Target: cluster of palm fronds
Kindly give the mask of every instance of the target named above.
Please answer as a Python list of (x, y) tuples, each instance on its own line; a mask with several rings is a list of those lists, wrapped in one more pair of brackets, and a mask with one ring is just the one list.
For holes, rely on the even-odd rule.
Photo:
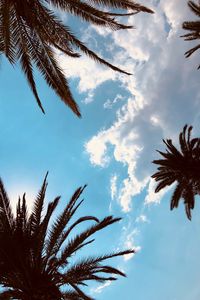
[[(196, 20), (198, 21), (188, 21), (184, 22), (182, 26), (185, 30), (189, 31), (191, 32), (182, 36), (187, 41), (196, 40), (200, 39), (200, 19)], [(188, 5), (192, 12), (199, 18), (200, 18), (200, 1), (198, 5), (193, 1), (188, 1)], [(200, 44), (198, 44), (198, 45), (192, 48), (185, 53), (185, 55), (187, 58), (191, 56), (194, 52), (200, 48)], [(199, 64), (198, 69), (200, 69), (200, 65)]]
[(163, 156), (163, 159), (155, 160), (152, 162), (159, 165), (158, 170), (152, 177), (159, 182), (154, 192), (158, 192), (167, 186), (170, 186), (172, 183), (177, 182), (177, 184), (171, 199), (171, 209), (177, 208), (180, 200), (183, 197), (185, 206), (186, 213), (188, 218), (191, 219), (191, 209), (193, 209), (195, 204), (195, 195), (200, 194), (200, 138), (195, 138), (191, 139), (192, 126), (188, 127), (186, 124), (179, 136), (180, 151), (173, 145), (172, 140), (168, 139), (163, 141), (167, 147), (166, 152), (157, 151)]
[[(0, 284), (6, 289), (1, 294), (0, 299), (41, 300), (79, 300), (84, 299), (91, 300), (92, 298), (84, 293), (81, 287), (87, 286), (87, 282), (94, 281), (101, 282), (116, 280), (116, 275), (126, 276), (123, 272), (109, 265), (104, 263), (104, 261), (113, 257), (134, 253), (134, 249), (122, 251), (100, 256), (89, 256), (79, 261), (75, 261), (74, 257), (77, 251), (88, 245), (94, 241), (94, 239), (90, 239), (95, 233), (112, 224), (119, 221), (120, 219), (109, 216), (99, 221), (96, 217), (90, 216), (81, 217), (71, 224), (69, 223), (82, 202), (78, 200), (85, 187), (78, 188), (63, 211), (56, 219), (50, 227), (49, 225), (52, 215), (58, 204), (60, 197), (56, 197), (48, 206), (45, 214), (42, 218), (45, 194), (47, 186), (46, 177), (34, 204), (32, 212), (29, 214), (27, 210), (25, 194), (22, 199), (19, 199), (16, 211), (16, 216), (13, 215), (9, 199), (1, 180), (0, 183)], [(72, 236), (73, 229), (78, 225), (88, 221), (93, 222), (88, 228), (73, 237)]]
[(19, 61), (39, 106), (44, 112), (40, 99), (38, 95), (33, 73), (33, 67), (36, 65), (48, 84), (68, 106), (72, 109), (74, 113), (80, 116), (80, 111), (71, 93), (64, 75), (55, 57), (54, 49), (57, 49), (69, 56), (74, 57), (80, 57), (79, 50), (98, 62), (106, 65), (114, 70), (128, 74), (130, 74), (114, 66), (100, 57), (86, 46), (71, 32), (70, 28), (63, 23), (54, 12), (52, 8), (56, 7), (64, 12), (77, 16), (86, 21), (99, 26), (109, 27), (114, 30), (131, 28), (132, 26), (122, 24), (115, 20), (116, 15), (123, 16), (123, 14), (112, 13), (102, 10), (99, 6), (110, 8), (116, 8), (124, 10), (131, 10), (128, 15), (137, 13), (142, 11), (152, 13), (151, 10), (130, 0), (94, 0), (90, 1), (70, 0), (0, 0), (0, 54), (2, 53), (7, 57), (12, 65)]

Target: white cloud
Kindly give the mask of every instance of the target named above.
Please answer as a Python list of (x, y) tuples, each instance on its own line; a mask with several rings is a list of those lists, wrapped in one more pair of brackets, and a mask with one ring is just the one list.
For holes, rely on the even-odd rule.
[(149, 221), (146, 215), (142, 214), (140, 215), (138, 215), (140, 216), (136, 218), (136, 223), (149, 223)]
[(71, 77), (72, 78), (77, 78), (81, 80), (79, 80), (78, 89), (80, 93), (87, 92), (93, 93), (91, 92), (98, 86), (104, 82), (108, 80), (115, 80), (118, 78), (118, 74), (107, 67), (104, 66), (99, 64), (83, 54), (80, 58), (71, 58), (58, 52), (57, 57), (58, 61), (67, 78)]
[[(189, 9), (180, 0), (160, 1), (155, 9), (156, 13), (152, 16), (142, 15), (137, 15), (134, 21), (138, 28), (133, 31), (117, 31), (112, 34), (115, 45), (120, 44), (121, 50), (115, 53), (115, 58), (119, 65), (134, 73), (134, 76), (119, 76), (122, 86), (132, 95), (116, 114), (116, 119), (112, 125), (96, 134), (86, 145), (86, 149), (89, 155), (91, 163), (102, 166), (108, 166), (109, 160), (114, 159), (127, 167), (127, 177), (122, 182), (118, 200), (124, 212), (130, 212), (132, 198), (137, 195), (147, 186), (148, 188), (145, 203), (158, 203), (166, 191), (154, 194), (154, 183), (150, 176), (156, 168), (151, 162), (158, 155), (154, 150), (162, 147), (161, 142), (163, 137), (173, 137), (177, 138), (177, 134), (185, 123), (198, 123), (199, 115), (198, 105), (200, 98), (197, 68), (198, 62), (198, 57), (194, 56), (189, 60), (184, 59), (184, 52), (191, 46), (179, 37), (182, 33), (181, 24), (183, 20), (187, 20), (190, 16)], [(112, 144), (113, 156), (109, 151)], [(127, 23), (133, 23), (132, 16)]]
[[(158, 155), (154, 150), (162, 147), (161, 142), (163, 137), (177, 138), (177, 134), (185, 123), (199, 123), (199, 103), (200, 97), (198, 75), (196, 68), (199, 62), (199, 55), (193, 56), (187, 61), (184, 57), (184, 52), (191, 47), (191, 43), (183, 41), (180, 37), (183, 32), (180, 24), (185, 20), (191, 19), (191, 14), (187, 6), (187, 1), (178, 0), (160, 1), (152, 0), (147, 3), (156, 13), (152, 15), (140, 14), (127, 18), (127, 23), (135, 25), (136, 29), (132, 30), (112, 32), (109, 30), (91, 26), (85, 31), (85, 39), (88, 44), (94, 45), (95, 49), (99, 49), (98, 45), (103, 44), (106, 50), (111, 52), (113, 59), (113, 63), (126, 70), (132, 72), (134, 76), (126, 76), (113, 71), (93, 61), (84, 55), (79, 59), (71, 59), (59, 54), (59, 61), (67, 76), (79, 79), (79, 93), (87, 92), (88, 96), (84, 102), (88, 103), (94, 100), (95, 89), (108, 80), (118, 80), (125, 91), (131, 95), (117, 112), (115, 120), (111, 126), (101, 130), (90, 139), (85, 145), (91, 164), (106, 168), (112, 159), (123, 164), (127, 169), (127, 177), (122, 179), (118, 193), (118, 202), (124, 212), (129, 212), (132, 208), (132, 199), (146, 187), (148, 188), (148, 194), (145, 199), (145, 203), (158, 203), (165, 192), (154, 195), (154, 184), (150, 177), (156, 167), (150, 162)], [(106, 108), (111, 108), (116, 100), (103, 103)], [(102, 36), (98, 39), (94, 38), (94, 32)], [(119, 92), (123, 98), (123, 92)], [(111, 145), (113, 150), (109, 151)]]
[(111, 199), (114, 200), (117, 194), (117, 181), (118, 177), (115, 173), (112, 177), (111, 175), (110, 181), (110, 185)]
[(102, 292), (106, 287), (110, 286), (112, 282), (110, 281), (109, 281), (105, 282), (105, 283), (98, 286), (99, 287), (93, 288), (89, 291), (93, 294), (96, 293), (94, 294), (98, 294), (102, 293)]
[(82, 101), (84, 102), (82, 103), (89, 104), (94, 101), (94, 93), (91, 89), (88, 93), (87, 97)]
[(168, 189), (172, 189), (172, 186), (168, 187), (167, 187), (163, 189), (158, 193), (154, 193), (157, 183), (151, 178), (148, 185), (147, 192), (147, 196), (145, 198), (144, 202), (146, 205), (154, 203), (157, 204), (159, 204), (164, 195), (170, 190)]
[(107, 99), (103, 106), (105, 109), (111, 109), (115, 103), (116, 104), (119, 100), (122, 100), (126, 98), (122, 96), (123, 95), (117, 94), (115, 98), (114, 99), (114, 100)]
[[(141, 247), (140, 246), (136, 246), (135, 243), (135, 235), (136, 237), (139, 233), (139, 230), (136, 228), (134, 229), (128, 234), (126, 236), (124, 243), (124, 248), (127, 249), (134, 249), (136, 253), (137, 252), (141, 250)], [(130, 253), (132, 254), (124, 255), (124, 260), (127, 261), (134, 257), (135, 254), (134, 253)], [(125, 231), (129, 230), (126, 227)]]
[[(100, 132), (98, 135), (98, 136), (94, 136), (90, 141), (85, 144), (85, 148), (88, 154), (89, 152), (90, 156), (90, 161), (93, 165), (97, 165), (103, 167), (105, 167), (109, 162), (109, 158), (106, 152), (107, 149), (105, 143), (101, 143), (104, 138), (104, 134)], [(99, 140), (99, 135), (101, 137)]]

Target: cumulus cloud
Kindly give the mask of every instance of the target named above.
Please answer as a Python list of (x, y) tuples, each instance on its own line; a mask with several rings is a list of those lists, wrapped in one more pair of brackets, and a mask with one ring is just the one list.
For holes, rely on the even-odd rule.
[(113, 100), (107, 99), (103, 106), (105, 109), (111, 109), (113, 106), (115, 104), (119, 101), (125, 99), (125, 97), (121, 96), (123, 95), (117, 94), (115, 98)]
[[(92, 137), (85, 145), (86, 152), (90, 154), (90, 161), (93, 165), (97, 165), (103, 167), (105, 167), (109, 162), (109, 157), (106, 153), (107, 148), (105, 143), (101, 143), (104, 138), (104, 134), (100, 132), (97, 136)], [(101, 136), (101, 137), (99, 140), (99, 136)]]
[[(137, 30), (131, 32), (117, 31), (112, 36), (115, 45), (120, 44), (121, 49), (116, 51), (115, 56), (116, 61), (128, 70), (133, 72), (134, 76), (118, 76), (121, 84), (130, 95), (123, 106), (116, 112), (116, 119), (109, 128), (101, 130), (87, 142), (86, 148), (92, 164), (104, 167), (113, 159), (121, 163), (127, 167), (127, 178), (123, 179), (119, 193), (119, 202), (123, 211), (128, 213), (131, 209), (131, 204), (133, 197), (139, 194), (147, 186), (147, 195), (145, 199), (145, 203), (159, 202), (164, 193), (154, 194), (154, 182), (149, 178), (155, 168), (151, 163), (157, 154), (154, 150), (162, 148), (161, 142), (163, 137), (177, 138), (177, 134), (185, 123), (197, 123), (199, 119), (199, 111), (198, 107), (200, 98), (198, 76), (196, 69), (198, 62), (198, 56), (191, 57), (190, 61), (184, 58), (184, 52), (191, 46), (179, 37), (182, 33), (181, 24), (184, 20), (191, 18), (188, 7), (179, 0), (164, 2), (166, 1), (150, 1), (156, 12), (153, 16), (137, 15), (134, 20), (137, 25)], [(133, 23), (133, 17), (129, 17), (128, 23)], [(109, 150), (112, 145), (113, 153)]]
[(59, 63), (67, 78), (78, 78), (79, 80), (78, 89), (80, 93), (87, 92), (93, 93), (92, 92), (93, 90), (104, 82), (108, 80), (116, 80), (117, 76), (119, 76), (115, 72), (108, 68), (104, 66), (99, 64), (83, 54), (80, 58), (75, 58), (65, 57), (67, 56), (58, 52), (57, 54), (57, 58)]
[[(94, 100), (95, 89), (109, 80), (118, 81), (120, 85), (129, 96), (123, 100), (121, 108), (116, 112), (115, 120), (109, 127), (102, 129), (89, 139), (85, 145), (91, 164), (102, 167), (108, 167), (112, 160), (119, 162), (127, 168), (127, 176), (118, 181), (118, 189), (117, 200), (124, 212), (130, 212), (132, 208), (132, 199), (147, 187), (147, 195), (144, 203), (158, 203), (165, 192), (154, 195), (154, 183), (149, 176), (156, 170), (151, 161), (157, 156), (155, 149), (162, 148), (161, 142), (163, 137), (177, 138), (177, 134), (185, 123), (198, 124), (199, 118), (199, 103), (200, 97), (198, 76), (199, 72), (195, 69), (199, 62), (198, 55), (194, 55), (188, 61), (184, 57), (184, 52), (193, 46), (179, 37), (183, 32), (181, 28), (182, 22), (193, 18), (187, 6), (187, 1), (177, 0), (164, 1), (150, 0), (147, 5), (156, 11), (154, 15), (140, 14), (127, 18), (127, 23), (135, 25), (136, 29), (127, 31), (120, 31), (112, 32), (106, 29), (90, 26), (85, 33), (85, 39), (89, 44), (93, 36), (92, 44), (97, 50), (100, 43), (103, 50), (102, 56), (108, 53), (112, 54), (111, 62), (128, 71), (132, 72), (134, 76), (125, 76), (100, 65), (83, 55), (80, 59), (71, 59), (59, 54), (59, 61), (67, 76), (80, 79), (78, 86), (80, 94), (87, 91), (88, 95), (84, 102), (88, 103)], [(111, 108), (116, 100), (104, 102), (104, 108)], [(100, 36), (94, 42), (94, 33)], [(119, 92), (123, 98), (123, 93)]]
[[(135, 235), (136, 237), (139, 233), (139, 230), (136, 228), (134, 229), (126, 235), (126, 237), (124, 243), (124, 248), (127, 249), (135, 249), (135, 252), (137, 252), (141, 250), (141, 246), (136, 246), (135, 243)], [(135, 254), (134, 253), (130, 253), (132, 254), (124, 255), (124, 261), (127, 261), (134, 257)], [(125, 231), (129, 230), (126, 227)]]
[(146, 215), (142, 214), (140, 215), (138, 215), (140, 216), (136, 218), (136, 223), (148, 223), (149, 221)]

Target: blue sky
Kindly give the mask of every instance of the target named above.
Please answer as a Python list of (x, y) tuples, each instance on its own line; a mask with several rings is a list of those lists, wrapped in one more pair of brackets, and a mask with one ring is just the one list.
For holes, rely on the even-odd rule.
[(57, 52), (58, 59), (69, 80), (73, 94), (80, 106), (83, 118), (77, 119), (48, 87), (40, 75), (36, 73), (38, 88), (46, 113), (45, 117), (39, 110), (20, 69), (12, 67), (2, 58), (0, 73), (0, 130), (1, 139), (0, 150), (0, 164), (1, 174), (14, 208), (19, 194), (27, 192), (30, 208), (33, 199), (39, 188), (46, 171), (49, 170), (47, 202), (57, 195), (62, 195), (60, 210), (64, 206), (75, 188), (87, 182), (88, 186), (84, 193), (85, 202), (80, 209), (79, 215), (91, 214), (101, 217), (111, 214), (124, 217), (121, 222), (98, 234), (94, 245), (87, 248), (83, 254), (110, 252), (119, 248), (135, 247), (139, 252), (133, 257), (113, 259), (113, 264), (126, 271), (127, 276), (108, 286), (92, 285), (89, 289), (91, 294), (98, 299), (151, 300), (197, 300), (200, 296), (199, 280), (200, 274), (199, 250), (200, 246), (200, 219), (199, 214), (200, 206), (197, 200), (191, 223), (186, 218), (183, 205), (176, 211), (169, 212), (169, 202), (171, 190), (155, 195), (153, 191), (155, 186), (150, 176), (155, 169), (151, 162), (157, 155), (154, 149), (163, 149), (162, 138), (170, 137), (175, 139), (185, 123), (194, 125), (194, 134), (199, 134), (200, 108), (199, 73), (196, 69), (200, 59), (198, 53), (186, 61), (183, 53), (193, 45), (180, 39), (182, 21), (193, 18), (187, 7), (185, 0), (155, 1), (151, 0), (142, 2), (155, 10), (154, 16), (143, 14), (127, 18), (127, 22), (136, 26), (135, 30), (114, 32), (80, 23), (68, 16), (62, 16), (73, 28), (76, 33), (94, 50), (117, 65), (133, 73), (133, 76), (124, 76), (97, 64), (83, 55), (80, 59), (70, 59)]

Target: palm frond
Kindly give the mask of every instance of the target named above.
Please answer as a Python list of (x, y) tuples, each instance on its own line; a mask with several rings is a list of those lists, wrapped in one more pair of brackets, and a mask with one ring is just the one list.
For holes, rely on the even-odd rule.
[[(121, 219), (109, 216), (99, 221), (96, 217), (90, 216), (80, 217), (69, 226), (69, 222), (82, 202), (78, 200), (83, 191), (85, 186), (78, 188), (75, 192), (66, 206), (62, 214), (58, 216), (55, 222), (50, 226), (51, 218), (58, 204), (60, 197), (56, 197), (53, 201), (49, 203), (46, 214), (42, 217), (42, 211), (47, 184), (47, 174), (35, 202), (32, 212), (28, 214), (25, 194), (19, 200), (16, 209), (16, 215), (10, 225), (11, 229), (9, 232), (7, 227), (2, 227), (0, 231), (0, 284), (7, 290), (0, 292), (0, 299), (5, 299), (14, 300), (31, 299), (50, 300), (54, 299), (61, 300), (65, 299), (70, 300), (93, 299), (80, 288), (91, 281), (103, 282), (116, 280), (118, 276), (126, 276), (123, 272), (112, 266), (103, 262), (114, 257), (135, 253), (134, 249), (116, 252), (99, 256), (89, 256), (76, 262), (69, 262), (69, 259), (75, 252), (94, 241), (94, 239), (89, 239), (93, 234)], [(74, 228), (86, 221), (96, 222), (88, 228), (69, 240), (69, 236), (72, 232)], [(1, 183), (4, 197), (7, 204), (5, 210), (9, 211), (9, 204), (3, 184)], [(4, 217), (3, 212), (0, 215), (0, 223)]]
[(199, 18), (200, 16), (200, 3), (199, 5), (197, 4), (193, 1), (188, 1), (188, 5), (192, 12), (198, 16)]
[(39, 227), (41, 223), (42, 213), (44, 202), (46, 191), (47, 185), (47, 181), (48, 171), (45, 177), (41, 188), (34, 203), (32, 214), (32, 226), (33, 232), (37, 232)]
[[(152, 13), (153, 11), (144, 6), (132, 1), (123, 1), (119, 0), (111, 1), (94, 1), (66, 0), (35, 0), (31, 1), (27, 0), (20, 1), (16, 0), (11, 1), (1, 0), (0, 3), (0, 54), (4, 54), (11, 64), (15, 64), (19, 61), (30, 87), (39, 106), (44, 114), (44, 110), (37, 89), (34, 77), (34, 68), (37, 67), (47, 83), (55, 92), (62, 101), (79, 117), (81, 116), (79, 108), (73, 97), (64, 73), (61, 69), (56, 59), (56, 54), (54, 50), (56, 49), (69, 56), (76, 58), (80, 56), (79, 50), (97, 62), (101, 63), (115, 71), (130, 75), (130, 73), (120, 69), (102, 58), (96, 53), (83, 44), (60, 19), (53, 10), (56, 6), (64, 12), (69, 13), (95, 25), (105, 27), (109, 27), (113, 30), (134, 28), (132, 25), (123, 24), (118, 21), (116, 17), (124, 16), (125, 17), (140, 12)], [(102, 4), (106, 8), (115, 8), (125, 10), (125, 12), (115, 12), (106, 11), (98, 6)]]
[(3, 224), (8, 225), (11, 229), (13, 222), (14, 219), (11, 207), (10, 201), (4, 187), (2, 180), (0, 178), (0, 213), (1, 219), (0, 217), (1, 223), (3, 220)]
[[(76, 190), (68, 204), (66, 206), (63, 212), (57, 218), (53, 225), (52, 225), (48, 240), (48, 242), (46, 245), (46, 258), (49, 259), (49, 257), (59, 249), (61, 245), (60, 242), (60, 237), (62, 240), (62, 234), (68, 223), (78, 207), (78, 205), (76, 208), (75, 206), (80, 196), (84, 190), (86, 186), (82, 187), (80, 187)], [(74, 208), (74, 206), (75, 207), (75, 211)]]
[(163, 156), (163, 159), (155, 160), (152, 162), (159, 165), (157, 172), (152, 175), (152, 176), (158, 183), (154, 192), (158, 192), (165, 187), (170, 185), (175, 182), (177, 183), (176, 187), (173, 194), (171, 198), (171, 202), (170, 206), (171, 210), (178, 207), (179, 202), (182, 197), (184, 200), (185, 208), (188, 219), (191, 219), (191, 211), (194, 207), (195, 203), (195, 195), (200, 193), (200, 180), (199, 176), (200, 162), (200, 138), (195, 138), (191, 139), (191, 135), (193, 127), (185, 125), (182, 132), (179, 135), (179, 142), (181, 151), (178, 150), (169, 139), (164, 142), (167, 147), (167, 154), (161, 151), (157, 151)]
[[(191, 31), (189, 32), (191, 33), (180, 36), (182, 37), (187, 41), (191, 41), (193, 40), (200, 39), (200, 21), (198, 20), (196, 21), (187, 21), (183, 22), (182, 27), (184, 30)], [(192, 12), (199, 17), (200, 17), (200, 3), (196, 5), (194, 1), (188, 1), (188, 5)], [(198, 45), (194, 47), (185, 52), (185, 57), (187, 58), (189, 57), (196, 51), (200, 48), (200, 45)], [(198, 66), (198, 70), (200, 67), (200, 66)]]
[[(152, 13), (154, 12), (150, 9), (132, 1), (114, 0), (89, 0), (90, 2), (95, 4), (96, 5), (104, 6), (107, 7), (123, 9), (128, 10), (132, 10), (135, 12), (141, 11), (143, 12)], [(63, 0), (51, 0), (56, 2), (60, 2)]]

